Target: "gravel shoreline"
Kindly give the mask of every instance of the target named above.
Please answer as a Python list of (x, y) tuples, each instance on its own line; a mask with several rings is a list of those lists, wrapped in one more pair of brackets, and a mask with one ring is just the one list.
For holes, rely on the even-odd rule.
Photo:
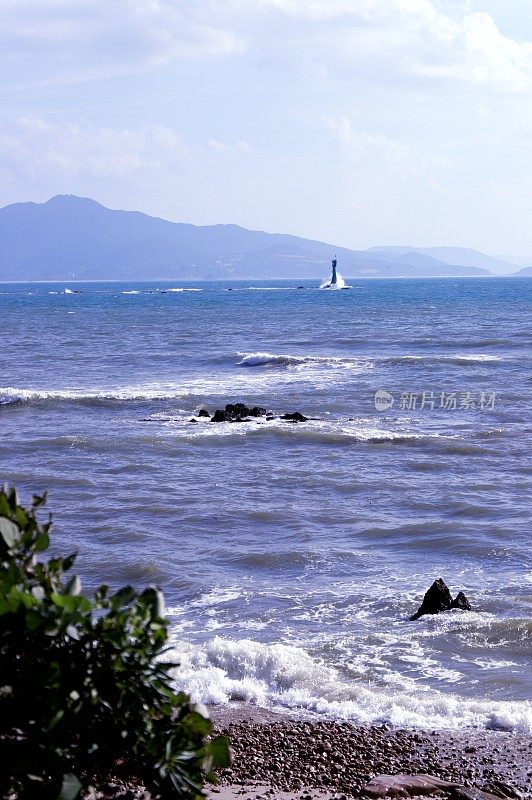
[(221, 785), (208, 791), (211, 798), (269, 798), (295, 797), (307, 799), (328, 797), (343, 798), (357, 797), (369, 780), (379, 774), (427, 774), (460, 784), (473, 791), (481, 790), (507, 798), (532, 797), (532, 737), (508, 732), (480, 730), (448, 731), (423, 731), (381, 726), (363, 726), (344, 723), (297, 719), (243, 704), (235, 707), (216, 707), (211, 710), (216, 729), (230, 736), (234, 764), (219, 774)]

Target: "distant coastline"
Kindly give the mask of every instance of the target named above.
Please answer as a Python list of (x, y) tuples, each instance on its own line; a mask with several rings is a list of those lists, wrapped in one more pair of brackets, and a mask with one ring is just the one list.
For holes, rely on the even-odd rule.
[[(286, 282), (291, 281), (308, 283), (313, 285), (305, 288), (318, 288), (319, 279), (290, 276), (281, 279), (263, 278), (207, 279), (195, 279), (191, 280), (170, 278), (157, 278), (145, 279), (141, 278), (119, 279), (40, 279), (0, 280), (0, 285), (38, 285), (55, 284), (59, 285), (76, 284), (149, 284), (162, 283), (189, 284), (199, 283), (203, 284), (254, 283), (262, 283), (266, 281)], [(523, 280), (531, 279), (532, 275), (522, 275), (518, 274), (500, 275), (492, 274), (488, 275), (460, 276), (441, 275), (435, 276), (346, 276), (347, 281), (397, 281), (406, 280), (410, 281), (421, 280), (427, 281), (438, 280), (460, 280), (464, 281), (484, 279), (500, 279), (504, 280), (513, 279)]]
[[(350, 279), (469, 277), (501, 275), (522, 276), (532, 273), (532, 267), (519, 268), (516, 264), (469, 248), (445, 247), (375, 246), (365, 250), (358, 250), (296, 236), (248, 229), (232, 224), (199, 226), (151, 217), (141, 212), (108, 209), (92, 199), (60, 194), (43, 203), (16, 203), (0, 209), (0, 278), (4, 281), (126, 281), (187, 280), (191, 281), (262, 280), (325, 280), (333, 255), (337, 256), (339, 272)], [(532, 265), (532, 257), (521, 260)]]

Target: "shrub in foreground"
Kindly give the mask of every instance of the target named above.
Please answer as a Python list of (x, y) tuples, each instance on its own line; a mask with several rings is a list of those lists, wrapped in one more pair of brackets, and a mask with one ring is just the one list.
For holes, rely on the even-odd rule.
[(186, 694), (174, 692), (167, 670), (177, 665), (161, 661), (168, 640), (161, 593), (152, 587), (139, 594), (128, 586), (113, 594), (103, 585), (90, 598), (82, 595), (78, 576), (66, 577), (76, 557), (40, 559), (49, 546), (51, 520), (39, 521), (37, 512), (47, 498), (34, 496), (30, 507), (20, 506), (15, 489), (0, 491), (0, 791), (2, 797), (72, 800), (112, 776), (135, 776), (156, 797), (196, 798), (202, 795), (203, 780), (212, 778), (211, 768), (228, 764), (228, 747), (225, 737), (209, 738), (213, 727), (199, 706), (194, 706)]

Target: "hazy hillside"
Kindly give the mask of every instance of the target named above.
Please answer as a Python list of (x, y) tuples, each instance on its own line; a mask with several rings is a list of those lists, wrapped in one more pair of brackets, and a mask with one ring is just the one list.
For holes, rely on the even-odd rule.
[(498, 255), (497, 258), (516, 267), (528, 267), (532, 265), (532, 257), (521, 257), (502, 255)]
[(312, 278), (318, 279), (327, 275), (332, 255), (337, 254), (341, 273), (349, 277), (399, 277), (488, 275), (488, 270), (471, 264), (451, 266), (432, 254), (433, 247), (424, 251), (407, 248), (375, 248), (365, 251), (355, 251), (333, 245), (289, 235), (248, 230), (235, 225), (197, 226), (158, 219), (139, 212), (111, 210), (90, 199), (61, 195), (40, 204), (30, 202), (10, 205), (0, 210), (0, 280), (95, 279), (149, 279)]
[(473, 267), (485, 269), (496, 274), (511, 274), (516, 272), (517, 261), (505, 260), (500, 257), (494, 257), (473, 249), (457, 247), (427, 247), (393, 246), (376, 246), (367, 251), (374, 254), (385, 253), (388, 258), (399, 258), (413, 252), (425, 255), (440, 262), (444, 262), (450, 265), (459, 265), (465, 267)]

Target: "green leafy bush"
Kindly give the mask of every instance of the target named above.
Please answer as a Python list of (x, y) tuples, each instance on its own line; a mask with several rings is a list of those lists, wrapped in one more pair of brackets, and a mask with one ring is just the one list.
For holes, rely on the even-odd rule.
[(20, 506), (15, 489), (0, 491), (0, 790), (3, 797), (73, 800), (90, 786), (96, 787), (111, 776), (135, 776), (156, 797), (196, 798), (202, 796), (203, 780), (212, 778), (211, 768), (228, 764), (228, 747), (225, 737), (210, 738), (212, 725), (199, 706), (194, 706), (187, 695), (173, 691), (167, 670), (177, 665), (161, 661), (168, 639), (161, 592), (152, 587), (139, 594), (128, 586), (111, 595), (107, 587), (102, 585), (91, 598), (82, 595), (78, 576), (65, 577), (75, 562), (75, 555), (43, 561), (38, 557), (48, 549), (51, 521), (41, 522), (36, 515), (47, 497), (34, 497), (30, 508)]

